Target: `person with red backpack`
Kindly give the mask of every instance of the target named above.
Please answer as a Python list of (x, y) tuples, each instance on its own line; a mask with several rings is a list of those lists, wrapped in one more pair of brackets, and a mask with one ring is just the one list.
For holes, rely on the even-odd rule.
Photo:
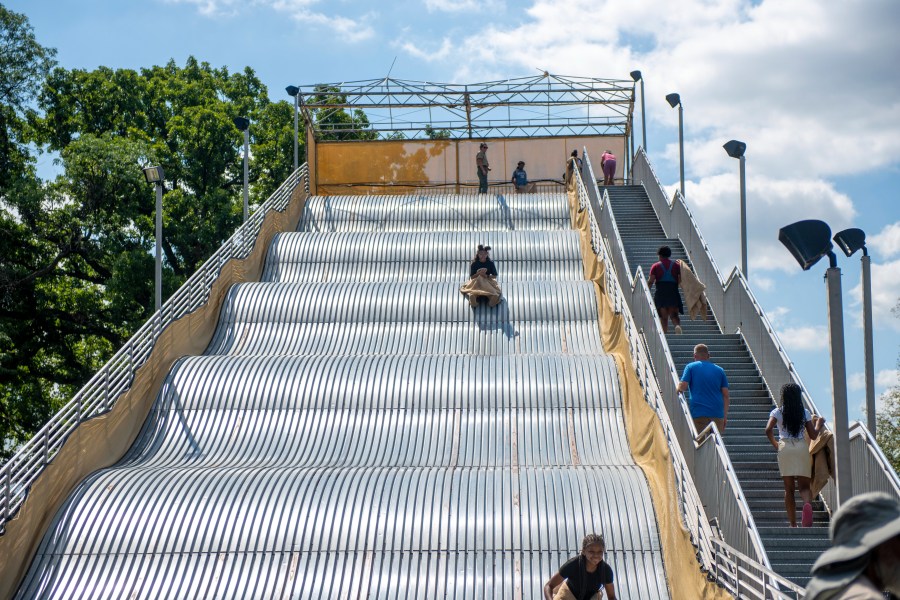
[(651, 266), (648, 282), (648, 287), (652, 288), (656, 283), (656, 290), (654, 294), (654, 303), (656, 307), (664, 335), (668, 331), (668, 322), (670, 318), (675, 325), (675, 333), (681, 334), (680, 316), (684, 311), (679, 288), (681, 273), (679, 264), (671, 259), (671, 249), (667, 246), (661, 246), (658, 250), (659, 261)]

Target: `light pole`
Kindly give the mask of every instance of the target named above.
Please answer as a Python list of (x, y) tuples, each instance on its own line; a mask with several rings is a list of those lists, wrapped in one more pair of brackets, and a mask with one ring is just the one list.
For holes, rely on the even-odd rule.
[(741, 238), (741, 269), (745, 279), (749, 279), (747, 259), (747, 240), (746, 217), (746, 196), (745, 173), (745, 159), (744, 155), (746, 148), (746, 143), (735, 140), (731, 140), (723, 146), (727, 153), (730, 157), (739, 159), (740, 169), (740, 216)]
[(635, 83), (640, 81), (641, 87), (641, 104), (642, 126), (642, 141), (645, 154), (647, 153), (646, 124), (645, 119), (645, 104), (644, 100), (645, 96), (644, 91), (644, 81), (640, 70), (636, 70), (629, 73)]
[(162, 287), (161, 248), (162, 240), (162, 200), (164, 184), (164, 171), (161, 166), (143, 168), (146, 181), (155, 185), (156, 191), (156, 204), (155, 208), (156, 234), (155, 261), (155, 307), (157, 313), (161, 309)]
[(249, 177), (248, 164), (249, 142), (249, 128), (250, 120), (244, 117), (237, 117), (232, 120), (237, 128), (243, 132), (244, 147), (243, 160), (243, 219), (245, 223), (249, 215), (249, 192), (248, 181)]
[(870, 259), (865, 244), (865, 233), (860, 229), (852, 228), (836, 233), (833, 239), (849, 258), (853, 253), (862, 248), (861, 269), (863, 304), (864, 339), (864, 355), (866, 399), (867, 427), (872, 435), (876, 436), (875, 386), (874, 377), (872, 306), (871, 275)]
[(807, 270), (825, 255), (829, 256), (829, 267), (826, 271), (827, 303), (831, 352), (831, 369), (833, 397), (835, 456), (835, 471), (834, 475), (838, 508), (852, 496), (852, 476), (850, 470), (849, 441), (849, 425), (847, 405), (846, 369), (845, 360), (842, 302), (840, 273), (831, 241), (831, 231), (826, 223), (816, 220), (803, 220), (779, 229), (779, 239), (797, 260), (803, 270)]
[(683, 106), (678, 93), (671, 93), (666, 96), (666, 99), (672, 108), (678, 107), (679, 113), (679, 138), (680, 160), (680, 189), (683, 199), (685, 195), (684, 159), (683, 128)]
[(293, 165), (293, 170), (296, 171), (299, 166), (299, 143), (298, 132), (299, 92), (299, 87), (291, 85), (286, 87), (287, 93), (294, 98), (294, 142)]

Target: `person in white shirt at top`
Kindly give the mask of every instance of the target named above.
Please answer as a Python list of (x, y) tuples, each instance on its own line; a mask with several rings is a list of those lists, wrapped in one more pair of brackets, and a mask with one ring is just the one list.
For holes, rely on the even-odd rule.
[[(821, 417), (814, 418), (803, 405), (801, 387), (794, 383), (788, 383), (781, 388), (781, 405), (771, 411), (765, 430), (766, 436), (778, 452), (779, 469), (784, 483), (784, 502), (790, 526), (796, 528), (795, 483), (799, 488), (800, 495), (804, 503), (801, 520), (803, 527), (810, 527), (813, 523), (813, 513), (810, 480), (812, 468), (812, 459), (804, 432), (812, 439), (816, 439), (824, 425), (825, 419)], [(773, 430), (777, 424), (780, 441), (776, 441)]]

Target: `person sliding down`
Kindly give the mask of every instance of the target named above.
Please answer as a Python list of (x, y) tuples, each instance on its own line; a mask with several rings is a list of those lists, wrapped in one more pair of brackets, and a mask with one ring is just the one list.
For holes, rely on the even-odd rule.
[(500, 303), (502, 296), (502, 291), (496, 279), (497, 271), (493, 261), (489, 257), (490, 246), (479, 245), (475, 256), (470, 265), (470, 279), (460, 287), (460, 293), (468, 296), (470, 306), (474, 308), (478, 303), (480, 299), (485, 299), (492, 308)]

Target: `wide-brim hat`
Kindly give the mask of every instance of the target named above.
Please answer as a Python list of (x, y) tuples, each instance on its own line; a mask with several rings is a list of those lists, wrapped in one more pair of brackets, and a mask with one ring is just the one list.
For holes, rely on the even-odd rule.
[(900, 535), (900, 500), (882, 492), (874, 492), (853, 497), (837, 511), (832, 521), (830, 535), (832, 542), (832, 547), (824, 552), (816, 561), (812, 568), (813, 579), (808, 590), (818, 592), (837, 588), (850, 583), (864, 571), (868, 565), (868, 555), (874, 548), (891, 539)]

